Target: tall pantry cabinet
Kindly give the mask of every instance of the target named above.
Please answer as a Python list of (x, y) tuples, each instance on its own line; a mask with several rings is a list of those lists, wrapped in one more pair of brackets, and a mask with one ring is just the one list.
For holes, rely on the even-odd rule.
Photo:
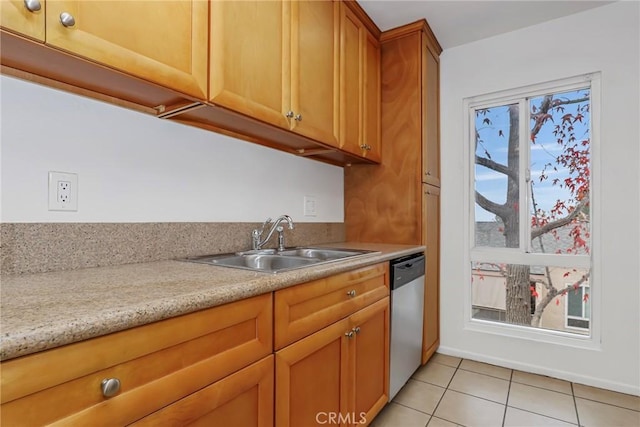
[(440, 180), (439, 147), (439, 54), (443, 51), (425, 20), (381, 33), (381, 120), (382, 162), (379, 166), (355, 165), (345, 168), (345, 220), (347, 241), (405, 244), (422, 244), (426, 246), (425, 300), (423, 342), (423, 364), (429, 359), (439, 346), (439, 244)]

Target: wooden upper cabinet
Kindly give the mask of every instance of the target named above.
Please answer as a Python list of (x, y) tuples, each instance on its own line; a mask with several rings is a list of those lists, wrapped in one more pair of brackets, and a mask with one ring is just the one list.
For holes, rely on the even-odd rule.
[(42, 42), (45, 40), (45, 9), (46, 5), (45, 0), (32, 0), (28, 1), (20, 0), (2, 0), (0, 3), (0, 26), (5, 29)]
[(422, 89), (423, 93), (422, 116), (423, 162), (423, 182), (432, 185), (440, 187), (440, 169), (439, 114), (439, 56), (429, 44), (427, 37), (424, 33), (422, 36)]
[(364, 79), (363, 102), (363, 142), (369, 146), (366, 157), (379, 162), (381, 159), (381, 131), (380, 126), (381, 104), (381, 91), (380, 46), (378, 40), (371, 34), (367, 32), (365, 40), (364, 59)]
[(339, 71), (338, 67), (339, 15), (339, 2), (331, 0), (313, 1), (258, 1), (211, 1), (210, 101), (219, 105), (334, 147), (338, 147), (338, 97)]
[(291, 9), (291, 47), (290, 51), (291, 69), (291, 95), (292, 129), (297, 133), (332, 146), (338, 147), (339, 115), (339, 2), (332, 0), (312, 1), (314, 0), (289, 2)]
[[(207, 98), (208, 2), (195, 0), (183, 0), (156, 2), (138, 1), (85, 1), (47, 0), (46, 20), (46, 43), (98, 63), (203, 100)], [(61, 21), (67, 22), (66, 27)]]
[(345, 4), (341, 2), (340, 37), (340, 148), (351, 153), (380, 162), (380, 50), (378, 41), (365, 27), (359, 19)]
[(291, 124), (285, 113), (290, 109), (290, 68), (288, 50), (290, 29), (289, 8), (288, 2), (270, 1), (212, 1), (210, 13), (210, 101), (230, 109), (271, 124), (288, 129)]

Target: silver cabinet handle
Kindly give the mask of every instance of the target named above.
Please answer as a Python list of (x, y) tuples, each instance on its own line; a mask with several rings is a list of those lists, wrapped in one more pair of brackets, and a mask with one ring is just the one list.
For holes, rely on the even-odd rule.
[(64, 12), (60, 14), (60, 21), (63, 26), (68, 27), (72, 27), (75, 25), (75, 21), (74, 17), (70, 14), (66, 12)]
[(293, 118), (294, 116), (294, 112), (290, 110), (290, 111), (287, 112), (286, 115), (287, 118)]
[(114, 396), (119, 393), (121, 384), (119, 379), (115, 378), (110, 378), (108, 379), (103, 379), (101, 383), (101, 390), (104, 397), (110, 397)]
[(347, 296), (351, 297), (355, 297), (356, 295), (356, 290), (351, 290), (346, 292)]
[(41, 8), (41, 4), (39, 0), (24, 0), (24, 4), (27, 9), (31, 12), (36, 12), (40, 10)]
[(354, 337), (354, 331), (352, 330), (346, 333), (345, 334), (346, 337), (350, 339)]
[(302, 116), (301, 114), (297, 114), (295, 117), (295, 120), (300, 122), (301, 120), (302, 122)]
[(361, 330), (359, 326), (352, 329), (352, 330), (355, 334), (359, 334)]

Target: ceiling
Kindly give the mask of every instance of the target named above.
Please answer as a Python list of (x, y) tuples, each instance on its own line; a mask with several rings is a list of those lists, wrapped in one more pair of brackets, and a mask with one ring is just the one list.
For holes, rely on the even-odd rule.
[(542, 0), (534, 1), (466, 1), (460, 0), (438, 1), (433, 0), (411, 1), (379, 0), (359, 0), (358, 2), (378, 26), (383, 31), (426, 18), (441, 45), (445, 49), (504, 33), (614, 2), (612, 1), (587, 1), (583, 0), (555, 1)]

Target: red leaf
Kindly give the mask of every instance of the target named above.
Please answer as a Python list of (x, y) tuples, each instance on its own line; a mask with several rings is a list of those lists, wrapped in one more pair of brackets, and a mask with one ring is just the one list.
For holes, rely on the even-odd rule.
[(587, 302), (589, 299), (589, 294), (585, 293), (583, 299), (584, 302)]
[(563, 276), (564, 277), (568, 277), (570, 274), (570, 272), (568, 271), (564, 273)]

